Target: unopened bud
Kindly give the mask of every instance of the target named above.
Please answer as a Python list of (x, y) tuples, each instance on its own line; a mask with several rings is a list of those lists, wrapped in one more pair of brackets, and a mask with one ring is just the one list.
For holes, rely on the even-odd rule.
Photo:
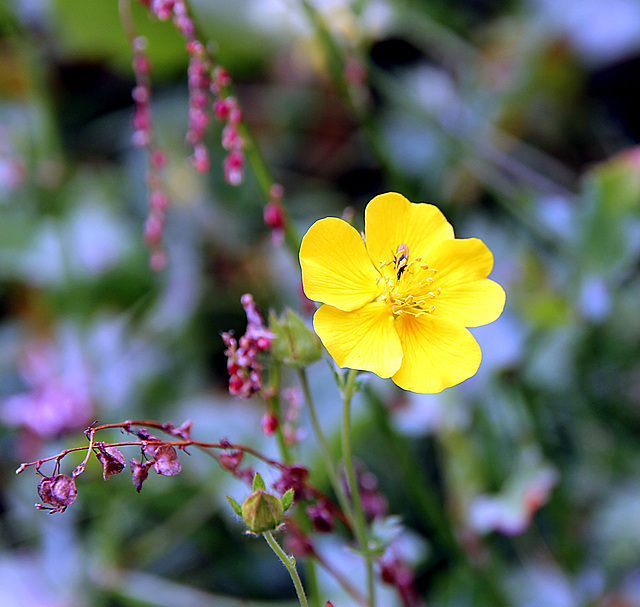
[(305, 367), (319, 360), (322, 356), (322, 345), (318, 337), (312, 330), (308, 328), (305, 322), (289, 308), (279, 318), (274, 314), (270, 315), (269, 327), (276, 337), (271, 346), (271, 353), (275, 360), (287, 365), (299, 368)]
[(284, 511), (282, 504), (279, 498), (264, 491), (259, 490), (248, 496), (241, 506), (242, 517), (249, 530), (255, 533), (260, 533), (274, 529), (280, 525), (283, 519)]
[(257, 533), (268, 531), (275, 529), (282, 523), (284, 516), (284, 512), (290, 507), (293, 502), (293, 491), (289, 491), (280, 498), (267, 492), (265, 488), (264, 482), (258, 473), (256, 473), (253, 482), (253, 492), (246, 498), (241, 507), (241, 516), (250, 531)]

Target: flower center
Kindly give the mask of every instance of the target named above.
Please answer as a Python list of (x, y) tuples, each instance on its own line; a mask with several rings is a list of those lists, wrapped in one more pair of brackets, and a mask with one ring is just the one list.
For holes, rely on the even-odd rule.
[(434, 301), (441, 291), (440, 287), (434, 288), (432, 286), (438, 269), (432, 268), (419, 257), (410, 258), (408, 245), (400, 243), (391, 260), (384, 260), (379, 267), (380, 276), (375, 280), (381, 291), (379, 300), (387, 304), (395, 316), (406, 314), (416, 317), (433, 312), (436, 307)]

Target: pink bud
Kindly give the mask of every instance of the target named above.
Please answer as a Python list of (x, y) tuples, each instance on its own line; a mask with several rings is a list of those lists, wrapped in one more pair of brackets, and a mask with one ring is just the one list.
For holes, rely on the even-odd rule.
[(230, 124), (237, 124), (242, 121), (243, 116), (241, 108), (234, 106), (230, 108), (229, 119)]
[(150, 115), (148, 110), (148, 106), (138, 106), (134, 114), (133, 121), (133, 125), (134, 129), (139, 130), (147, 130), (151, 127), (151, 122)]
[(278, 417), (271, 413), (268, 413), (262, 416), (262, 429), (265, 435), (268, 436), (272, 435), (276, 430), (278, 426)]
[(237, 375), (230, 376), (229, 385), (229, 392), (233, 395), (238, 395), (242, 393), (244, 385), (244, 381)]
[(168, 261), (166, 252), (162, 249), (157, 249), (152, 252), (150, 257), (149, 264), (152, 271), (157, 272), (163, 271), (167, 267)]
[(223, 168), (226, 182), (232, 185), (241, 185), (243, 178), (243, 174), (244, 156), (242, 152), (238, 150), (232, 150), (223, 162)]
[(237, 149), (242, 147), (243, 142), (235, 126), (230, 123), (223, 128), (222, 135), (222, 147), (227, 150)]
[(139, 85), (133, 88), (132, 97), (136, 103), (141, 104), (149, 102), (149, 91), (145, 86)]
[(205, 173), (209, 170), (210, 166), (209, 157), (207, 149), (203, 144), (197, 144), (194, 148), (194, 152), (192, 156), (192, 161), (193, 165), (197, 171), (201, 173)]
[(165, 211), (169, 204), (169, 200), (167, 194), (162, 190), (158, 189), (151, 192), (149, 203), (151, 209), (155, 211), (161, 212)]
[(202, 55), (204, 52), (204, 47), (202, 43), (198, 40), (191, 40), (186, 43), (185, 47), (187, 51), (191, 54), (198, 55)]
[(192, 39), (195, 35), (195, 25), (189, 17), (185, 15), (175, 16), (174, 23), (177, 28), (182, 34), (185, 38)]
[(154, 168), (164, 168), (167, 163), (167, 155), (163, 150), (159, 149), (154, 149), (151, 154), (151, 162)]
[(218, 98), (214, 101), (213, 108), (214, 116), (221, 121), (226, 119), (229, 113), (230, 108), (227, 99)]
[(270, 188), (269, 193), (270, 200), (276, 202), (282, 200), (284, 193), (284, 189), (282, 185), (278, 183), (273, 183)]
[(136, 73), (140, 75), (148, 75), (151, 70), (151, 65), (149, 59), (144, 55), (140, 54), (136, 54), (133, 61), (133, 68)]
[(285, 227), (285, 221), (282, 207), (277, 202), (268, 202), (264, 209), (264, 221), (266, 226), (272, 229), (281, 229)]
[(140, 148), (145, 147), (149, 145), (151, 139), (149, 131), (143, 130), (135, 130), (132, 136), (132, 143), (135, 147)]
[(164, 228), (164, 218), (158, 213), (151, 213), (146, 220), (144, 231), (144, 239), (147, 244), (151, 246), (159, 244), (162, 239)]
[(214, 73), (214, 79), (215, 83), (219, 86), (227, 86), (231, 84), (231, 79), (227, 70), (221, 67), (217, 67)]

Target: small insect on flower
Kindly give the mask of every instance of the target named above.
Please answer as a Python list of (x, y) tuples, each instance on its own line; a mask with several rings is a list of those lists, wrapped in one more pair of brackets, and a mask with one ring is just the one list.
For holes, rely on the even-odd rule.
[(493, 255), (480, 239), (455, 239), (452, 227), (437, 207), (422, 203), (412, 203), (396, 192), (374, 197), (365, 210), (365, 240), (349, 223), (337, 218), (325, 218), (314, 223), (303, 238), (300, 253), (304, 291), (309, 298), (324, 303), (314, 315), (314, 328), (329, 353), (340, 367), (371, 371), (384, 378), (390, 377), (399, 387), (416, 392), (434, 393), (459, 383), (475, 374), (481, 361), (481, 349), (467, 328), (486, 324), (498, 318), (504, 308), (505, 294), (501, 286), (487, 278), (493, 266)]
[(395, 265), (397, 272), (397, 280), (399, 281), (403, 273), (407, 266), (409, 254), (409, 250), (407, 244), (399, 244), (395, 257)]

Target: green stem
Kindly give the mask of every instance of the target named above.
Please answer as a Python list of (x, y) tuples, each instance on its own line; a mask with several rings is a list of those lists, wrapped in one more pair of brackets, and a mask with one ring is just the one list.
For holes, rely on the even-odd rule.
[(280, 391), (281, 369), (279, 365), (273, 365), (270, 370), (270, 389), (274, 395), (267, 398), (270, 411), (278, 420), (277, 428), (275, 432), (279, 450), (283, 462), (287, 464), (291, 464), (293, 460), (291, 456), (291, 452), (285, 439), (282, 427), (280, 399)]
[(287, 555), (282, 549), (275, 539), (270, 531), (267, 531), (262, 533), (271, 548), (281, 561), (288, 571), (294, 584), (298, 598), (301, 607), (309, 607), (302, 583), (295, 567), (295, 559)]
[(353, 526), (355, 523), (353, 513), (350, 503), (339, 482), (328, 444), (320, 425), (313, 399), (309, 386), (305, 369), (300, 369), (298, 372), (299, 379), (316, 438), (318, 442), (328, 476), (342, 510), (349, 521)]
[[(257, 181), (260, 190), (264, 199), (265, 203), (269, 203), (271, 196), (271, 188), (275, 181), (251, 132), (244, 121), (239, 126), (239, 131), (245, 143), (244, 151), (247, 161), (250, 166)], [(290, 219), (284, 200), (282, 203), (282, 211), (284, 216), (285, 232), (285, 243), (292, 255), (297, 258), (301, 237)]]
[(305, 574), (305, 579), (311, 602), (314, 607), (322, 607), (322, 603), (317, 578), (317, 569), (315, 560), (311, 557), (307, 557), (303, 565)]
[(355, 389), (356, 370), (350, 369), (343, 390), (342, 446), (342, 454), (352, 501), (354, 509), (354, 530), (365, 559), (367, 574), (367, 582), (370, 607), (375, 607), (375, 589), (373, 571), (373, 557), (369, 547), (368, 540), (367, 526), (359, 491), (351, 451), (351, 402)]

